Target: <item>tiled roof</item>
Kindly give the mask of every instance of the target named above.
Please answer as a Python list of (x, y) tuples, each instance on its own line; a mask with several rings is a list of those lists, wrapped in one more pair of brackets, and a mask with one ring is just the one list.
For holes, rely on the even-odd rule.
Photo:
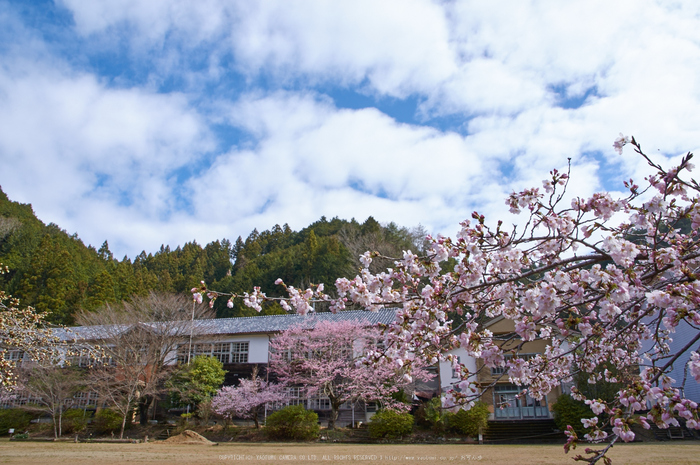
[[(391, 324), (395, 319), (395, 309), (384, 309), (377, 312), (361, 311), (344, 311), (333, 314), (328, 312), (314, 313), (304, 316), (296, 314), (291, 314), (215, 319), (195, 320), (194, 332), (200, 336), (209, 334), (214, 335), (224, 335), (280, 332), (295, 326), (301, 325), (310, 328), (323, 321), (339, 322), (344, 321), (354, 321), (367, 324), (371, 326), (379, 323), (384, 324)], [(81, 326), (64, 329), (55, 329), (53, 333), (62, 340), (98, 340), (115, 333), (115, 326)], [(130, 325), (123, 325), (123, 328), (117, 327), (117, 331), (130, 329)], [(148, 324), (155, 328), (157, 324)]]
[(311, 314), (304, 316), (296, 314), (273, 315), (249, 317), (202, 320), (198, 320), (195, 332), (201, 335), (206, 334), (218, 335), (231, 334), (267, 333), (281, 332), (294, 326), (302, 325), (310, 328), (323, 321), (339, 322), (344, 321), (353, 321), (367, 324), (371, 326), (379, 323), (384, 324), (389, 324), (395, 321), (395, 309), (384, 309), (377, 312), (361, 311), (342, 311), (334, 314), (327, 312)]
[(109, 335), (110, 336), (129, 329), (132, 325), (110, 325), (108, 326), (102, 325), (96, 326), (83, 326), (63, 328), (54, 328), (52, 331), (53, 335), (57, 337), (62, 341), (71, 341), (80, 340), (84, 341), (89, 340), (96, 340), (103, 339)]

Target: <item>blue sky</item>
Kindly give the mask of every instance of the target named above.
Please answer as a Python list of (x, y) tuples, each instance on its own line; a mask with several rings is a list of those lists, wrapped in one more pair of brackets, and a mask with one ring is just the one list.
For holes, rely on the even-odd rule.
[(643, 179), (646, 167), (629, 150), (620, 158), (611, 147), (619, 132), (636, 136), (659, 160), (696, 150), (700, 142), (700, 4), (695, 1), (425, 1), (259, 1), (202, 0), (0, 1), (0, 186), (14, 200), (32, 204), (42, 221), (56, 223), (97, 247), (106, 239), (117, 257), (155, 251), (161, 245), (235, 237), (286, 223), (297, 230), (322, 217), (367, 218), (409, 226), (421, 224), (429, 231), (453, 234), (475, 208), (493, 220), (520, 221), (508, 214), (503, 198), (512, 191), (539, 185), (551, 168), (563, 168), (572, 157), (572, 195), (589, 195), (596, 191), (621, 189), (623, 178)]

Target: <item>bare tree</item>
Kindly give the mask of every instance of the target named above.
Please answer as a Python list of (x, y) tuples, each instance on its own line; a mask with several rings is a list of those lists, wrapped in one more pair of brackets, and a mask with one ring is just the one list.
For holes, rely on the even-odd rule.
[[(125, 417), (136, 402), (140, 411), (140, 420), (143, 425), (148, 420), (148, 410), (160, 388), (159, 383), (167, 366), (175, 361), (177, 354), (177, 346), (197, 334), (197, 320), (213, 317), (214, 313), (208, 306), (196, 304), (189, 297), (151, 292), (150, 294), (119, 305), (107, 305), (94, 312), (83, 312), (77, 316), (80, 324), (91, 327), (89, 337), (95, 340), (105, 349), (105, 365), (111, 365), (114, 369), (104, 368), (96, 371), (95, 378), (103, 378), (99, 384), (106, 393), (110, 388), (115, 390), (110, 397), (131, 399), (124, 404)], [(109, 384), (106, 379), (111, 374), (115, 379)]]
[(8, 236), (21, 227), (22, 223), (17, 218), (0, 216), (0, 241), (4, 240)]
[(72, 404), (75, 394), (84, 389), (85, 383), (84, 375), (80, 370), (73, 367), (64, 367), (56, 365), (35, 365), (23, 371), (23, 380), (21, 390), (29, 397), (35, 401), (24, 406), (25, 409), (47, 413), (52, 417), (54, 428), (54, 435), (57, 439), (62, 433), (62, 420), (63, 414)]
[(89, 380), (91, 388), (99, 393), (100, 398), (112, 405), (123, 416), (120, 430), (120, 439), (123, 438), (126, 421), (133, 412), (141, 398), (153, 394), (157, 389), (157, 382), (159, 378), (150, 373), (148, 367), (134, 356), (132, 364), (124, 363), (117, 367), (113, 366), (107, 366), (97, 367), (90, 371)]

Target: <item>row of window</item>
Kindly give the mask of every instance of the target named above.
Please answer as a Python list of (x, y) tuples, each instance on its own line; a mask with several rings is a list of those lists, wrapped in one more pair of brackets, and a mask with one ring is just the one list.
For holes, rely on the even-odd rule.
[(14, 362), (16, 365), (20, 365), (24, 357), (24, 351), (18, 350), (10, 350), (8, 354), (7, 359)]
[[(66, 361), (68, 365), (73, 366), (86, 367), (95, 365), (97, 362), (91, 355), (87, 349), (66, 357)], [(12, 350), (8, 352), (7, 359), (14, 362), (16, 366), (22, 366), (25, 356), (24, 351), (18, 350)], [(103, 364), (115, 365), (111, 358), (108, 360), (102, 361)]]
[[(201, 355), (214, 357), (222, 363), (226, 364), (231, 363), (247, 363), (249, 355), (249, 342), (206, 343), (182, 344), (178, 346), (177, 353), (177, 361), (180, 363), (187, 363), (189, 359)], [(87, 350), (66, 358), (70, 366), (87, 367), (95, 364), (95, 360), (91, 357)], [(21, 365), (24, 355), (24, 351), (14, 350), (9, 352), (8, 359), (15, 362), (18, 366)], [(505, 374), (507, 370), (505, 366), (491, 368), (491, 375), (496, 376)], [(528, 360), (538, 354), (518, 354), (518, 357), (524, 360)], [(115, 366), (114, 362), (111, 358), (102, 362), (105, 365)], [(452, 371), (452, 378), (460, 378), (460, 373), (453, 368)], [(293, 357), (291, 349), (287, 354), (288, 360)], [(513, 355), (507, 354), (504, 359), (507, 361), (513, 357)], [(188, 358), (188, 351), (191, 347), (191, 350)], [(459, 363), (461, 358), (457, 357)]]
[[(284, 401), (274, 403), (270, 406), (274, 411), (289, 406), (296, 405), (300, 405), (309, 410), (317, 410), (321, 411), (326, 410), (331, 410), (330, 399), (325, 396), (320, 396), (307, 398), (302, 387), (291, 387), (287, 389), (287, 395)], [(368, 412), (372, 412), (376, 410), (376, 405), (372, 402), (366, 406)], [(352, 409), (352, 402), (345, 402), (340, 407), (340, 409)]]
[[(212, 356), (224, 364), (233, 363), (247, 363), (249, 358), (249, 342), (208, 343), (182, 344), (178, 346), (177, 353), (177, 361), (181, 363), (187, 363), (189, 359), (199, 355)], [(98, 363), (91, 355), (89, 351), (85, 350), (67, 357), (66, 360), (69, 365), (79, 367), (89, 367)], [(24, 352), (19, 350), (10, 350), (5, 358), (14, 362), (17, 366), (21, 366), (24, 356)], [(115, 362), (110, 358), (109, 359), (100, 361), (102, 365), (114, 366)], [(191, 346), (190, 356), (188, 358), (188, 350)]]
[(66, 361), (70, 366), (79, 367), (90, 367), (98, 365), (103, 366), (116, 366), (116, 362), (110, 357), (106, 357), (102, 359), (97, 359), (91, 354), (89, 350), (86, 349), (81, 351), (70, 356), (66, 357)]
[[(282, 354), (282, 358), (287, 360), (298, 359), (325, 359), (330, 353), (334, 353), (333, 358), (339, 358), (351, 360), (360, 355), (356, 349), (351, 344), (336, 344), (335, 346), (323, 348), (322, 351), (317, 353), (309, 350), (303, 351), (301, 342), (293, 348), (286, 349)], [(384, 342), (374, 339), (367, 341), (363, 347), (364, 353), (370, 349), (376, 352), (384, 352), (386, 349)]]
[[(288, 395), (285, 401), (275, 403), (269, 406), (273, 410), (277, 410), (290, 405), (302, 405), (305, 409), (321, 411), (331, 410), (330, 399), (324, 396), (308, 398), (304, 397), (303, 389), (299, 387), (292, 387), (287, 390)], [(73, 398), (65, 402), (66, 407), (83, 409), (89, 407), (94, 407), (100, 405), (100, 398), (98, 392), (94, 391), (78, 392)], [(0, 408), (15, 408), (29, 404), (36, 404), (40, 403), (40, 399), (23, 393), (17, 395), (10, 399), (6, 399), (0, 403)], [(377, 406), (373, 403), (367, 403), (367, 411), (375, 411)], [(352, 405), (349, 401), (341, 405), (341, 409), (351, 409)], [(105, 399), (101, 404), (102, 408), (109, 407)]]
[[(180, 363), (187, 363), (190, 359), (196, 356), (212, 356), (224, 364), (233, 363), (248, 363), (249, 355), (249, 342), (205, 343), (181, 344), (177, 347), (177, 361)], [(89, 351), (85, 350), (67, 357), (66, 360), (71, 366), (86, 367), (96, 365), (97, 361), (92, 357)], [(9, 352), (9, 359), (15, 362), (18, 366), (21, 365), (24, 355), (23, 351), (15, 350)], [(349, 359), (352, 357), (352, 352), (350, 347), (342, 349), (345, 356)], [(100, 364), (114, 366), (115, 362), (111, 359), (101, 361)], [(288, 359), (299, 356), (299, 353), (292, 354), (292, 350), (288, 350), (286, 355)], [(306, 357), (313, 357), (313, 354), (307, 354)]]
[[(70, 408), (84, 408), (90, 406), (98, 406), (99, 396), (96, 391), (87, 391), (85, 392), (79, 392), (71, 399), (66, 400), (65, 405)], [(22, 392), (20, 392), (12, 397), (4, 399), (2, 403), (0, 403), (0, 408), (14, 408), (29, 404), (36, 404), (40, 403), (41, 398), (34, 397)], [(103, 402), (101, 407), (106, 407), (107, 403)]]
[(187, 363), (189, 359), (198, 356), (210, 356), (215, 358), (224, 364), (233, 363), (247, 363), (249, 355), (249, 342), (228, 342), (226, 343), (205, 343), (183, 344), (179, 345), (177, 351), (177, 361), (180, 363)]

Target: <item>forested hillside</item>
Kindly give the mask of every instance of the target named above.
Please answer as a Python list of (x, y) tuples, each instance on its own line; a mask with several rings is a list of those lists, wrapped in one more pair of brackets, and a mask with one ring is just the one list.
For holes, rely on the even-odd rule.
[[(165, 245), (154, 253), (143, 252), (133, 259), (124, 256), (121, 260), (113, 257), (106, 240), (99, 249), (84, 244), (77, 234), (70, 235), (55, 224), (46, 225), (35, 216), (31, 206), (11, 201), (0, 188), (0, 261), (10, 268), (10, 273), (0, 278), (0, 287), (21, 299), (22, 304), (34, 306), (39, 312), (49, 312), (49, 322), (71, 325), (79, 309), (94, 310), (107, 303), (128, 300), (135, 295), (146, 295), (150, 290), (183, 294), (203, 280), (215, 289), (228, 292), (250, 292), (254, 286), (259, 286), (269, 295), (279, 295), (284, 290), (273, 282), (281, 277), (287, 284), (297, 286), (323, 282), (332, 284), (338, 276), (354, 277), (359, 266), (357, 256), (366, 250), (378, 250), (388, 255), (396, 255), (409, 248), (415, 251), (421, 247), (424, 233), (420, 228), (408, 229), (392, 224), (382, 226), (371, 217), (362, 223), (335, 218), (329, 221), (325, 217), (298, 232), (292, 231), (287, 224), (261, 232), (255, 230), (244, 240), (241, 236), (233, 243), (226, 239), (218, 240), (203, 246), (194, 241), (172, 249)], [(230, 310), (223, 301), (217, 303), (217, 316), (222, 317), (251, 315), (256, 312), (245, 307), (239, 302)], [(264, 307), (263, 313), (283, 312), (277, 304), (271, 304)]]

